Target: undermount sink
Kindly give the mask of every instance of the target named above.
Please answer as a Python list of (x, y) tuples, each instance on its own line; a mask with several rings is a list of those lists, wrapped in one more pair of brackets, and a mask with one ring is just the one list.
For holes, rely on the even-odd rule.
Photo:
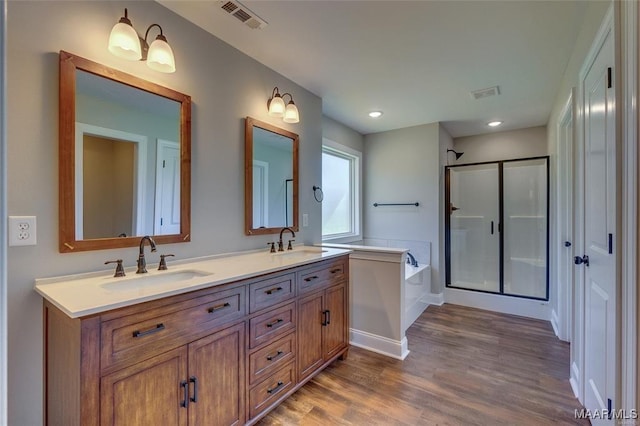
[(129, 290), (133, 288), (138, 288), (149, 287), (167, 283), (183, 282), (196, 278), (212, 275), (212, 273), (199, 270), (178, 270), (176, 271), (161, 271), (155, 272), (150, 275), (144, 274), (138, 274), (134, 276), (129, 276), (121, 278), (115, 278), (101, 285), (104, 288), (110, 290)]

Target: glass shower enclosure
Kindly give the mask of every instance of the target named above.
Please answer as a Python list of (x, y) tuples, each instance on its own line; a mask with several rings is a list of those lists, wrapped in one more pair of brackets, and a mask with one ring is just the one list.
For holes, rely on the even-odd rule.
[(549, 300), (548, 270), (549, 210), (549, 171), (548, 156), (531, 158), (445, 167), (445, 246), (447, 287), (544, 300)]

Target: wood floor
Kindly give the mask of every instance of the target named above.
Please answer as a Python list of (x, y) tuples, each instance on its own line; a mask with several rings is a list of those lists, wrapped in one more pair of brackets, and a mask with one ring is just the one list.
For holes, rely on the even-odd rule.
[(588, 424), (587, 420), (574, 420), (574, 410), (583, 408), (573, 396), (569, 383), (569, 345), (556, 338), (548, 322), (446, 304), (440, 307), (430, 306), (407, 332), (410, 353), (404, 362), (352, 347), (346, 361), (338, 360), (299, 390), (261, 421), (259, 425), (529, 425)]

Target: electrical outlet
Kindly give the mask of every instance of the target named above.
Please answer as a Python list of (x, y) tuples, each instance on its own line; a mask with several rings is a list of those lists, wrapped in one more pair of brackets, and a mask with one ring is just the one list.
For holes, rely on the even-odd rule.
[(36, 216), (9, 216), (9, 246), (13, 246), (36, 245)]
[(305, 213), (303, 215), (303, 227), (308, 227), (309, 223), (309, 215)]

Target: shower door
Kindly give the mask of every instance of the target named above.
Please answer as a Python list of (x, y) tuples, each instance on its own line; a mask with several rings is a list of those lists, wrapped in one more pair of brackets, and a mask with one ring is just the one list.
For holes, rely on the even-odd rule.
[(445, 222), (446, 268), (447, 286), (449, 287), (537, 299), (548, 300), (548, 157), (535, 158), (446, 167), (446, 217)]
[(447, 270), (450, 271), (448, 283), (454, 287), (494, 292), (500, 292), (499, 241), (499, 164), (482, 164), (478, 165), (462, 166), (448, 169), (449, 187), (449, 264)]

